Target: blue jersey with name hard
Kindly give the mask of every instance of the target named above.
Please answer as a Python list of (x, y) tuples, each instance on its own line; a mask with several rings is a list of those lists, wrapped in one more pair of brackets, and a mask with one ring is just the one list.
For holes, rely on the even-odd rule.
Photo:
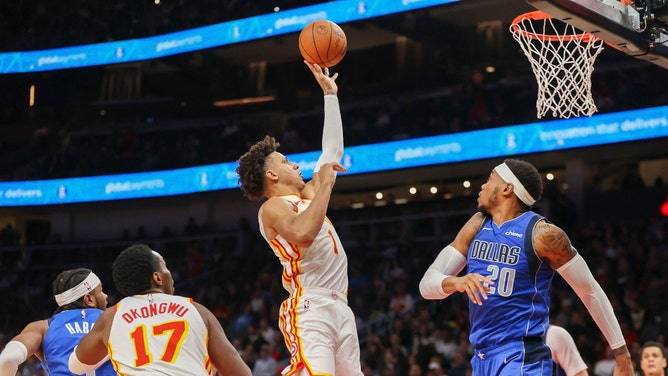
[(551, 282), (555, 271), (538, 258), (533, 247), (532, 234), (536, 222), (544, 218), (529, 210), (520, 216), (497, 226), (490, 217), (486, 217), (468, 249), (468, 273), (478, 273), (489, 278), (495, 282), (488, 294), (488, 300), (483, 300), (481, 306), (469, 302), (469, 311), (471, 326), (470, 341), (474, 347), (480, 349), (512, 341), (520, 341), (526, 337), (544, 337), (549, 324), (549, 313)]
[[(50, 376), (59, 375), (75, 375), (69, 372), (68, 365), (69, 357), (73, 350), (83, 336), (91, 330), (95, 322), (102, 313), (102, 310), (91, 308), (85, 309), (73, 309), (60, 312), (48, 319), (49, 326), (43, 342), (43, 351), (44, 359), (42, 366)], [(86, 375), (107, 376), (116, 375), (111, 362), (107, 361), (93, 372)]]

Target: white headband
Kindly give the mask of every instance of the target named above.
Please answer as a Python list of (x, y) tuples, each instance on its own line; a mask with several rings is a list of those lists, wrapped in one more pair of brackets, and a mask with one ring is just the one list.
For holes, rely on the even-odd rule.
[(92, 271), (84, 280), (77, 285), (59, 294), (55, 295), (55, 299), (59, 307), (69, 304), (76, 301), (94, 289), (101, 284), (100, 280)]
[(494, 171), (500, 176), (502, 180), (513, 185), (515, 194), (525, 205), (532, 206), (536, 201), (528, 192), (522, 184), (506, 164), (505, 162), (494, 168)]

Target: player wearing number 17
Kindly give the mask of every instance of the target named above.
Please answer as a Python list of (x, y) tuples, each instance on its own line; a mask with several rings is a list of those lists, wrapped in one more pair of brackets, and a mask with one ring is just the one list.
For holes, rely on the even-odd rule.
[(110, 360), (119, 375), (211, 375), (213, 366), (222, 375), (242, 375), (251, 376), (251, 372), (227, 338), (219, 322), (208, 309), (188, 298), (174, 295), (174, 282), (162, 256), (144, 244), (137, 244), (129, 247), (118, 256), (113, 265), (113, 279), (117, 289), (125, 298), (102, 314), (91, 331), (82, 338), (70, 356), (69, 367), (71, 372), (79, 375), (91, 371), (93, 366), (109, 352)]
[[(493, 169), (486, 183), (482, 185), (477, 202), (478, 210), (459, 231), (454, 240), (440, 252), (421, 280), (419, 289), (425, 299), (443, 299), (456, 292), (466, 293), (469, 299), (470, 341), (474, 348), (474, 355), (471, 361), (474, 376), (498, 375), (552, 376), (551, 352), (544, 342), (549, 325), (549, 315), (551, 283), (555, 271), (559, 273), (581, 299), (614, 352), (617, 364), (614, 375), (634, 376), (632, 361), (619, 325), (609, 300), (593, 276), (585, 261), (571, 244), (565, 232), (530, 209), (542, 194), (542, 179), (536, 168), (527, 162), (508, 158)], [(466, 275), (458, 276), (467, 264), (468, 268)]]

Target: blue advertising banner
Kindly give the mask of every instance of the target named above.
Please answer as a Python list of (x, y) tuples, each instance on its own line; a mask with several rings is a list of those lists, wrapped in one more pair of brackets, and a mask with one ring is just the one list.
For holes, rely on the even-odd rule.
[(317, 19), (327, 19), (340, 24), (375, 17), (460, 1), (456, 0), (340, 0), (252, 17), (146, 38), (43, 50), (0, 53), (0, 74), (45, 71), (130, 62), (152, 59), (275, 36), (299, 31), (310, 22)]
[[(490, 158), (600, 145), (657, 138), (668, 136), (668, 106), (597, 115), (588, 117), (542, 122), (467, 132), (345, 148), (342, 162), (348, 170), (347, 175), (358, 174)], [(218, 164), (164, 171), (63, 179), (0, 183), (0, 206), (28, 206), (62, 204), (166, 196), (238, 188), (236, 161)], [(289, 159), (298, 163), (306, 180), (311, 178), (319, 152), (311, 152), (288, 155)]]

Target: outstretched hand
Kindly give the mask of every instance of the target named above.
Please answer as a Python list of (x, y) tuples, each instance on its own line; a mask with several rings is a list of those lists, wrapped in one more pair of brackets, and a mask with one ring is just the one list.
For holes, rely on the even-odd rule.
[(309, 68), (313, 74), (323, 91), (324, 95), (330, 94), (337, 95), (338, 91), (338, 87), (335, 81), (338, 77), (338, 73), (336, 73), (330, 77), (329, 74), (329, 70), (327, 67), (321, 68), (318, 64), (314, 63), (312, 64), (304, 60), (304, 62)]
[(452, 284), (455, 290), (463, 293), (465, 292), (473, 303), (478, 305), (482, 305), (483, 301), (487, 299), (487, 293), (491, 290), (489, 286), (494, 284), (494, 281), (477, 273), (473, 273), (458, 277), (451, 277), (444, 280)]

